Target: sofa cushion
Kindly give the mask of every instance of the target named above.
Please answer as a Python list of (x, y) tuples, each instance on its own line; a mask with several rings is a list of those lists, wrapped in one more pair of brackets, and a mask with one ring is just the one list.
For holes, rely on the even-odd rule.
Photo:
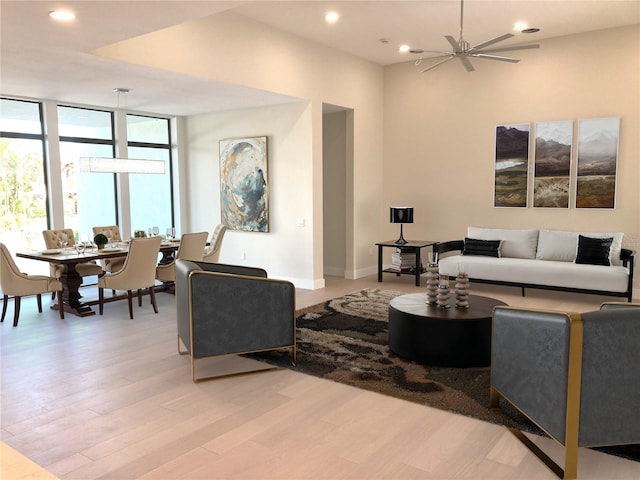
[(547, 230), (543, 229), (539, 231), (538, 249), (537, 247), (536, 259), (542, 260), (568, 262), (574, 262), (576, 257), (577, 245), (577, 233), (575, 232)]
[(611, 246), (613, 239), (612, 237), (604, 238), (596, 238), (578, 235), (578, 245), (575, 263), (580, 264), (588, 264), (609, 266), (611, 264), (609, 259)]
[(464, 239), (464, 246), (462, 251), (462, 255), (479, 255), (500, 258), (500, 254), (501, 240), (484, 240), (469, 238), (468, 237)]
[(626, 292), (629, 274), (628, 268), (621, 266), (605, 266), (530, 259), (508, 258), (495, 258), (483, 256), (469, 256), (455, 255), (439, 259), (439, 274), (455, 277), (459, 271), (459, 263), (464, 263), (464, 269), (471, 279), (478, 279), (550, 286), (560, 286), (572, 288), (618, 292)]
[(478, 227), (469, 226), (467, 232), (467, 237), (482, 240), (502, 240), (502, 244), (500, 248), (501, 257), (522, 258), (527, 258), (532, 259), (536, 258), (536, 252), (538, 240), (538, 229), (501, 229)]
[(622, 264), (620, 256), (622, 245), (623, 233), (581, 232), (577, 232), (550, 230), (541, 229), (539, 235), (537, 252), (535, 258), (541, 260), (545, 260), (567, 262), (574, 262), (576, 258), (578, 242), (578, 235), (582, 235), (593, 238), (613, 238), (609, 258), (610, 264), (618, 266)]

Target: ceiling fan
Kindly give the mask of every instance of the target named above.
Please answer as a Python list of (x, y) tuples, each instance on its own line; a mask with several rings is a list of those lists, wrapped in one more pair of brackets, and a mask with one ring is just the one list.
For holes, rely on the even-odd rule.
[[(463, 38), (463, 24), (464, 0), (461, 0), (460, 17), (460, 35), (457, 41), (450, 35), (445, 36), (446, 40), (450, 43), (453, 48), (452, 52), (435, 51), (416, 49), (411, 49), (410, 53), (420, 54), (425, 53), (438, 53), (444, 55), (443, 59), (423, 70), (422, 73), (429, 71), (455, 58), (460, 59), (468, 73), (475, 70), (469, 59), (474, 58), (493, 60), (516, 63), (521, 60), (509, 57), (494, 55), (494, 53), (501, 52), (539, 48), (539, 44), (530, 44), (499, 48), (485, 49), (487, 47), (515, 36), (511, 32), (472, 46)], [(422, 58), (416, 61), (416, 66), (421, 62)], [(432, 57), (437, 59), (443, 57)]]

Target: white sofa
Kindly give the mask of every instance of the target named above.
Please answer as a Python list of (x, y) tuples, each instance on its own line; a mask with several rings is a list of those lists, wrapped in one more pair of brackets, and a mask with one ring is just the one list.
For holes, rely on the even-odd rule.
[[(439, 243), (436, 248), (440, 274), (454, 277), (461, 271), (468, 272), (471, 281), (522, 287), (523, 296), (525, 288), (537, 288), (624, 297), (631, 302), (633, 290), (633, 272), (635, 264), (635, 251), (622, 248), (623, 233), (578, 232), (538, 229), (500, 229), (476, 227), (468, 227), (466, 239)], [(610, 265), (599, 265), (587, 263), (575, 263), (585, 261), (586, 244), (594, 239), (611, 239), (607, 260)], [(474, 249), (478, 244), (491, 250), (480, 255)], [(599, 248), (599, 253), (604, 255), (608, 241), (604, 240), (605, 248)], [(592, 261), (591, 257), (587, 257), (586, 262)], [(587, 238), (581, 238), (579, 247), (579, 235)], [(465, 240), (468, 248), (465, 252)]]

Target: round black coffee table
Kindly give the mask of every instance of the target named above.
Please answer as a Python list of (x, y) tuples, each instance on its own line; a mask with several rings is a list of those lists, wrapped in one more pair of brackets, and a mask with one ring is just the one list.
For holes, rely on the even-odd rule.
[(466, 309), (451, 308), (445, 309), (426, 304), (426, 293), (415, 293), (396, 297), (390, 302), (388, 331), (389, 349), (403, 358), (434, 366), (459, 367), (478, 367), (490, 365), (492, 315), (494, 307), (507, 305), (503, 302), (489, 297), (469, 295), (470, 308)]

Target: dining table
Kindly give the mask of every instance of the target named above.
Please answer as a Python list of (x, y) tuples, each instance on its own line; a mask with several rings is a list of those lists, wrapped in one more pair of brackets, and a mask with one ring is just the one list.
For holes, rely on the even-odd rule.
[[(92, 305), (98, 304), (97, 300), (83, 300), (79, 290), (82, 283), (82, 278), (75, 267), (81, 263), (124, 257), (128, 254), (128, 241), (109, 245), (102, 249), (92, 248), (80, 253), (74, 247), (25, 252), (17, 252), (15, 256), (27, 259), (46, 262), (63, 266), (60, 278), (62, 285), (63, 307), (65, 311), (81, 317), (95, 315)], [(165, 264), (174, 260), (175, 253), (180, 247), (179, 241), (161, 242), (160, 248), (161, 258), (158, 264)], [(58, 305), (54, 304), (51, 308), (58, 309)]]

